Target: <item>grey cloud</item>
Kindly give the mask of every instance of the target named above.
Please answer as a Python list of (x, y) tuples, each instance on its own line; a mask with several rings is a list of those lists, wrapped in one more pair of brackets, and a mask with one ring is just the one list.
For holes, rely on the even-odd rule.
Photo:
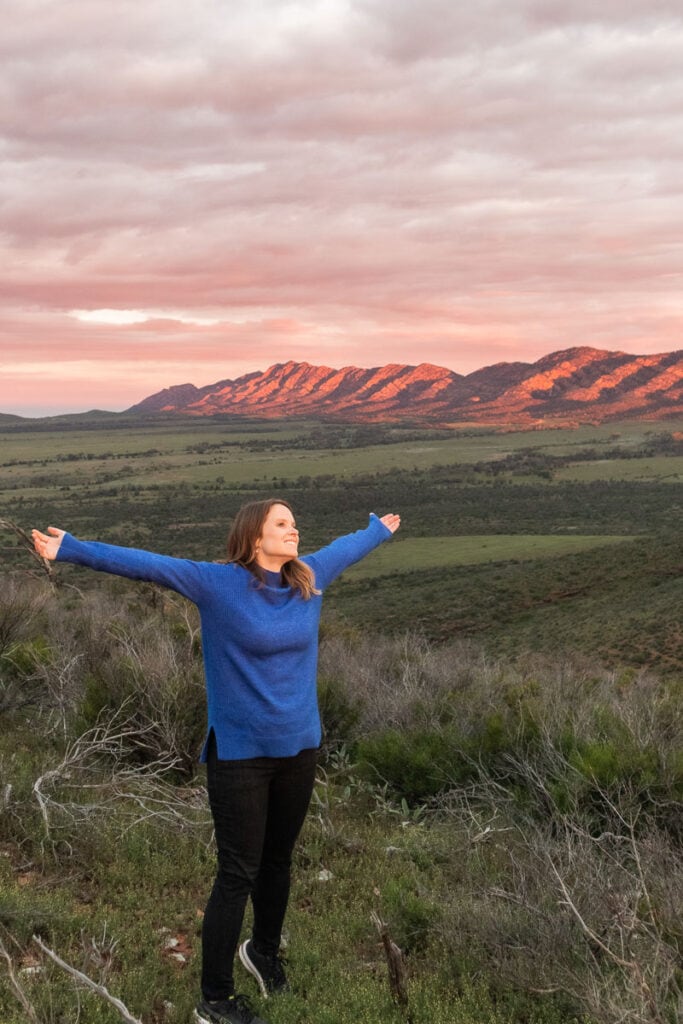
[[(205, 0), (194, 5), (152, 0), (143, 4), (11, 1), (0, 43), (4, 170), (1, 194), (7, 275), (0, 296), (46, 307), (155, 306), (181, 301), (198, 310), (225, 307), (227, 318), (246, 305), (283, 310), (309, 321), (394, 320), (399, 309), (422, 331), (421, 315), (498, 320), (528, 318), (528, 331), (565, 332), (571, 307), (583, 306), (605, 333), (611, 307), (615, 332), (627, 330), (633, 304), (623, 298), (624, 287), (641, 301), (677, 287), (670, 275), (680, 264), (683, 74), (678, 66), (683, 32), (680, 4), (655, 2), (537, 3), (367, 0), (302, 8), (273, 1), (228, 7)], [(516, 306), (499, 293), (514, 290), (525, 298)]]

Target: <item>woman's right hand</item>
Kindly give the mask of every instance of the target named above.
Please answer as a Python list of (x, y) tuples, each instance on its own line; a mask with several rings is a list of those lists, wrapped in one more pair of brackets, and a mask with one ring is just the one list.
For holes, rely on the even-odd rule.
[(48, 560), (55, 560), (65, 532), (65, 531), (52, 527), (48, 527), (47, 535), (35, 529), (32, 530), (32, 537), (35, 549), (38, 555)]

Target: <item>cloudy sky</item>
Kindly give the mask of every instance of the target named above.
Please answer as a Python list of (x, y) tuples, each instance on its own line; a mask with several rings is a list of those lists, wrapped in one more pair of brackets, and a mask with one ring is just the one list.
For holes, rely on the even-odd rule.
[(644, 354), (682, 348), (683, 239), (683, 9), (677, 0), (190, 0), (4, 0), (0, 50), (0, 366), (0, 411), (32, 415), (97, 408), (122, 409), (165, 386), (189, 382), (200, 386), (291, 359), (334, 366), (432, 362), (464, 373), (498, 361), (533, 361), (548, 352), (580, 344)]

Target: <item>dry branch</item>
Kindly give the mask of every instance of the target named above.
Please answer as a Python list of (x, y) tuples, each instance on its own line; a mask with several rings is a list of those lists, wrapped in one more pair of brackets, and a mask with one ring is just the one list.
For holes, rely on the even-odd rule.
[(141, 1020), (131, 1014), (122, 1001), (112, 995), (105, 986), (97, 983), (83, 973), (64, 961), (52, 950), (46, 946), (36, 934), (31, 937), (38, 947), (55, 963), (72, 977), (81, 985), (93, 992), (110, 1003), (119, 1013), (126, 1024), (142, 1024)]
[(0, 528), (14, 533), (19, 539), (23, 547), (27, 549), (32, 558), (37, 562), (41, 570), (41, 573), (45, 575), (50, 583), (54, 586), (55, 578), (53, 568), (50, 561), (40, 556), (36, 551), (31, 537), (25, 530), (10, 520), (0, 519)]
[(14, 964), (1, 939), (0, 940), (0, 955), (6, 961), (10, 986), (16, 998), (21, 1004), (30, 1024), (41, 1024), (36, 1012), (25, 993), (18, 979), (14, 970)]
[[(128, 708), (124, 705), (115, 716), (94, 726), (68, 745), (59, 765), (44, 772), (33, 784), (33, 791), (43, 820), (45, 839), (52, 842), (56, 818), (74, 824), (79, 821), (90, 821), (93, 816), (107, 814), (113, 803), (134, 808), (127, 829), (145, 820), (153, 819), (183, 829), (197, 825), (197, 812), (206, 804), (204, 790), (181, 791), (164, 781), (164, 776), (178, 765), (178, 760), (170, 755), (146, 765), (131, 765), (126, 763), (126, 744), (137, 745), (146, 730), (124, 717)], [(67, 800), (65, 791), (71, 790), (77, 796), (75, 800)], [(202, 817), (201, 824), (209, 820), (208, 813)], [(88, 800), (81, 799), (87, 793)]]
[(389, 973), (389, 985), (392, 996), (397, 1005), (405, 1012), (407, 1021), (411, 1024), (411, 1018), (408, 999), (406, 974), (402, 951), (390, 937), (387, 925), (376, 912), (372, 910), (371, 919), (381, 938)]

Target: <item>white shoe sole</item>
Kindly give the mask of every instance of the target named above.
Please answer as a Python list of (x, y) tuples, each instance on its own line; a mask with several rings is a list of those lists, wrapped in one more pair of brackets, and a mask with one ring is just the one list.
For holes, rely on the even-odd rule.
[(265, 999), (269, 998), (269, 994), (262, 977), (254, 964), (249, 958), (247, 951), (248, 940), (245, 940), (239, 947), (238, 952), (239, 958), (245, 968), (256, 980), (259, 986), (262, 995)]

